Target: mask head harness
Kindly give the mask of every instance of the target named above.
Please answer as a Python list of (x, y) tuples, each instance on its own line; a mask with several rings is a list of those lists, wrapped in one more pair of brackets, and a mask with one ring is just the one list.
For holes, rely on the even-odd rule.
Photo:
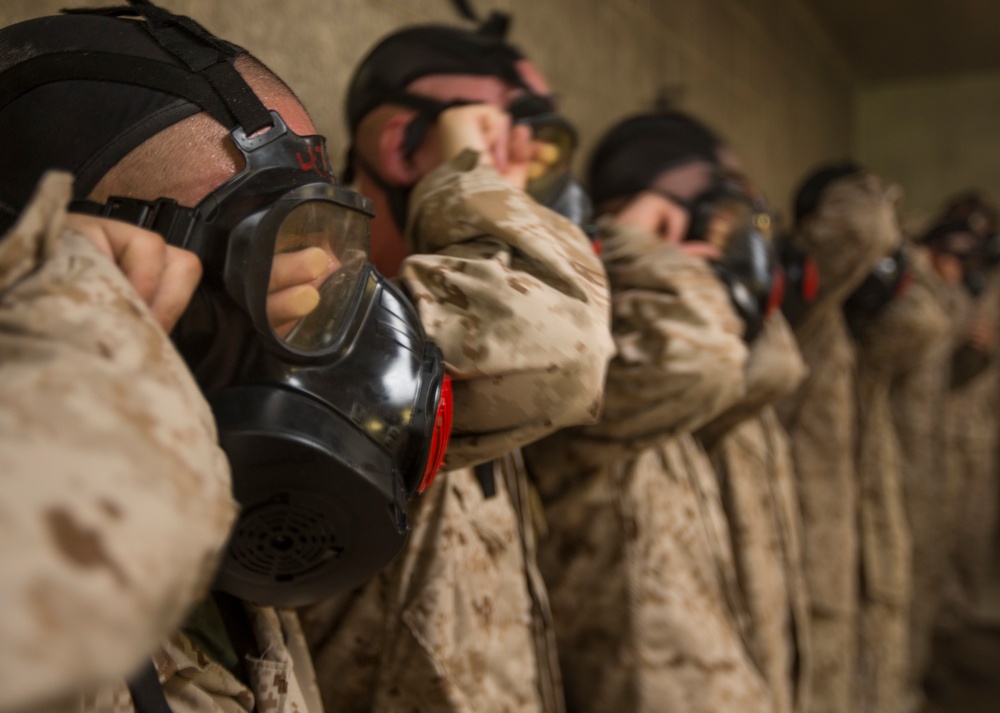
[[(660, 192), (668, 199), (686, 209), (690, 217), (689, 229), (685, 239), (709, 242), (719, 248), (722, 257), (712, 265), (718, 277), (726, 286), (734, 307), (744, 324), (744, 337), (748, 342), (758, 335), (766, 318), (781, 304), (785, 281), (771, 243), (771, 217), (766, 205), (739, 176), (724, 171), (717, 160), (722, 141), (702, 123), (681, 112), (663, 111), (629, 118), (616, 126), (602, 139), (594, 153), (588, 172), (591, 194), (598, 207), (648, 191)], [(695, 162), (709, 163), (713, 168), (713, 179), (702, 192), (688, 200), (654, 188), (656, 181), (664, 172)]]
[[(39, 55), (0, 74), (0, 118), (6, 102), (29, 98), (37, 85), (79, 80), (121, 85), (119, 94), (131, 97), (133, 84), (160, 96), (167, 107), (181, 101), (206, 111), (227, 129), (246, 166), (191, 209), (166, 198), (149, 201), (112, 197), (105, 205), (78, 200), (75, 209), (124, 220), (161, 233), (169, 243), (196, 253), (204, 264), (203, 282), (172, 336), (209, 399), (233, 473), (234, 493), (243, 508), (216, 582), (220, 589), (257, 603), (286, 607), (304, 605), (366, 581), (393, 558), (406, 539), (406, 500), (428, 486), (442, 462), (450, 428), (450, 392), (440, 351), (426, 338), (412, 305), (368, 263), (369, 200), (336, 184), (322, 137), (295, 135), (277, 113), (266, 109), (232, 63), (243, 51), (211, 35), (198, 24), (141, 1), (133, 7), (106, 8), (49, 20), (62, 25), (82, 25), (105, 40), (105, 51), (65, 51)], [(315, 306), (279, 323), (270, 315), (272, 280), (305, 257), (318, 267), (304, 287), (315, 291)], [(121, 37), (159, 47), (138, 57), (114, 52)], [(133, 15), (145, 21), (115, 19)]]
[[(354, 136), (362, 120), (377, 107), (390, 104), (413, 109), (416, 113), (405, 129), (403, 147), (404, 156), (410, 160), (424, 141), (428, 132), (443, 112), (454, 107), (474, 104), (479, 102), (461, 98), (445, 102), (409, 92), (406, 87), (419, 78), (434, 75), (472, 75), (498, 78), (523, 92), (507, 109), (514, 123), (529, 126), (538, 149), (529, 171), (527, 191), (535, 200), (564, 214), (589, 216), (589, 201), (570, 176), (570, 166), (578, 141), (576, 129), (559, 113), (554, 96), (537, 94), (528, 85), (517, 66), (524, 58), (520, 50), (505, 41), (510, 17), (501, 13), (494, 13), (474, 31), (445, 26), (416, 26), (399, 31), (382, 40), (361, 62), (350, 83), (347, 100), (347, 121)], [(412, 187), (391, 185), (353, 149), (349, 153), (346, 180), (351, 181), (355, 164), (361, 165), (387, 196), (393, 218), (400, 230), (406, 229), (407, 205)]]

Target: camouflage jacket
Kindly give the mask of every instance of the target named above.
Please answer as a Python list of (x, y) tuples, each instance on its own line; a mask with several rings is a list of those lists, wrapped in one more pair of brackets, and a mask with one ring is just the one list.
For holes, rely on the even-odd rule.
[[(401, 278), (416, 304), (425, 328), (442, 349), (455, 385), (455, 419), (446, 469), (412, 509), (410, 540), (390, 568), (365, 588), (303, 611), (303, 623), (312, 644), (322, 695), (330, 708), (345, 712), (452, 711), (550, 713), (562, 710), (562, 696), (546, 594), (535, 560), (530, 491), (517, 447), (568, 424), (593, 421), (599, 411), (605, 370), (613, 345), (609, 334), (607, 280), (586, 238), (573, 225), (512, 188), (490, 168), (476, 166), (478, 157), (469, 151), (429, 174), (418, 184), (411, 199), (408, 235), (414, 253), (404, 261)], [(483, 484), (468, 465), (496, 458)]]
[(569, 711), (769, 711), (768, 685), (754, 664), (743, 636), (748, 618), (741, 601), (728, 529), (716, 478), (702, 448), (690, 432), (743, 396), (746, 348), (740, 336), (742, 326), (731, 309), (726, 291), (703, 260), (692, 258), (646, 234), (605, 223), (601, 225), (602, 253), (612, 286), (613, 333), (619, 350), (609, 369), (605, 414), (599, 424), (566, 430), (524, 449), (541, 494), (548, 531), (541, 544), (540, 563), (550, 589)]
[(49, 173), (17, 225), (0, 242), (0, 468), (4, 482), (0, 521), (4, 573), (0, 593), (4, 614), (0, 628), (0, 710), (46, 705), (47, 700), (73, 697), (78, 691), (130, 673), (183, 618), (189, 608), (206, 590), (236, 511), (230, 492), (229, 472), (209, 409), (178, 353), (122, 274), (85, 236), (62, 228), (71, 190), (70, 176)]
[(803, 522), (803, 552), (810, 599), (813, 661), (810, 710), (819, 713), (846, 713), (853, 710), (852, 680), (855, 669), (858, 589), (857, 482), (855, 463), (855, 349), (842, 313), (842, 304), (884, 254), (888, 254), (899, 238), (894, 209), (895, 191), (870, 174), (840, 179), (828, 185), (817, 211), (794, 236), (799, 247), (817, 261), (821, 282), (819, 298), (795, 332), (809, 374), (796, 393), (778, 408), (790, 438)]
[(912, 547), (912, 594), (910, 621), (910, 674), (911, 690), (918, 695), (931, 650), (933, 614), (940, 600), (940, 584), (946, 549), (943, 545), (946, 540), (943, 504), (946, 500), (945, 455), (946, 436), (944, 414), (949, 373), (949, 361), (953, 345), (950, 320), (946, 305), (947, 291), (920, 249), (911, 252), (914, 279), (906, 297), (921, 313), (920, 328), (926, 336), (927, 348), (905, 355), (893, 380), (890, 395), (893, 423), (898, 440), (907, 520), (910, 526)]
[(977, 368), (959, 380), (967, 331), (973, 319), (984, 320), (995, 327), (1000, 326), (1000, 274), (995, 268), (985, 292), (973, 301), (963, 287), (955, 288), (951, 301), (957, 348), (952, 363), (952, 378), (946, 406), (946, 463), (947, 495), (943, 498), (950, 513), (945, 535), (951, 547), (944, 576), (946, 587), (937, 623), (947, 628), (966, 625), (973, 614), (990, 569), (996, 536), (998, 497), (998, 397), (1000, 393), (1000, 354), (995, 346), (990, 354), (983, 355)]
[(768, 319), (761, 334), (752, 343), (746, 368), (747, 396), (701, 430), (698, 434), (707, 448), (719, 478), (722, 499), (729, 522), (740, 589), (749, 615), (748, 630), (745, 634), (751, 654), (768, 681), (773, 698), (773, 711), (784, 713), (808, 710), (811, 660), (808, 599), (802, 559), (802, 529), (797, 490), (787, 435), (777, 418), (772, 404), (789, 395), (805, 377), (805, 368), (789, 326), (779, 313)]
[[(306, 640), (295, 612), (260, 607), (244, 603), (256, 652), (244, 655), (243, 666), (248, 680), (244, 682), (214, 658), (207, 647), (178, 631), (160, 645), (152, 658), (171, 713), (317, 713), (322, 711)], [(135, 713), (135, 708), (126, 684), (121, 682), (100, 688), (82, 698), (81, 713)]]
[(607, 279), (587, 239), (571, 222), (534, 202), (526, 193), (512, 188), (491, 168), (477, 166), (478, 154), (467, 151), (422, 179), (411, 198), (407, 236), (413, 254), (403, 262), (401, 281), (413, 299), (429, 337), (442, 349), (453, 383), (455, 420), (445, 465), (450, 469), (485, 461), (566, 426), (595, 421), (599, 413), (607, 365), (614, 349), (608, 329), (609, 303)]
[[(857, 412), (857, 474), (860, 492), (858, 516), (861, 572), (857, 701), (856, 711), (900, 710), (904, 708), (911, 646), (909, 636), (911, 599), (913, 595), (912, 565), (914, 557), (906, 505), (904, 478), (906, 464), (893, 411), (893, 393), (901, 387), (909, 389), (915, 385), (907, 377), (928, 361), (940, 368), (941, 360), (932, 358), (946, 327), (935, 299), (919, 275), (904, 294), (897, 296), (859, 335), (856, 384)], [(910, 406), (934, 409), (935, 404), (914, 404)]]

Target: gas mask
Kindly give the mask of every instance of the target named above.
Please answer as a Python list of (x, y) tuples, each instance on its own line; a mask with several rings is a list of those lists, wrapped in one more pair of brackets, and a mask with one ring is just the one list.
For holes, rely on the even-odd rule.
[(759, 334), (767, 317), (782, 303), (785, 280), (771, 241), (771, 218), (762, 202), (750, 194), (739, 180), (728, 177), (718, 177), (710, 187), (690, 201), (678, 201), (688, 209), (691, 223), (685, 239), (708, 242), (719, 249), (722, 258), (713, 263), (713, 268), (721, 281), (726, 285), (732, 304), (745, 326), (744, 339), (749, 342)]
[(858, 288), (848, 297), (843, 306), (844, 314), (850, 330), (854, 337), (858, 338), (866, 326), (872, 322), (893, 300), (903, 294), (912, 280), (912, 276), (903, 246), (899, 246), (893, 253), (882, 258)]
[(990, 270), (996, 263), (989, 244), (984, 243), (968, 254), (961, 255), (963, 279), (962, 284), (973, 298), (979, 298), (985, 292), (989, 280)]
[(129, 117), (117, 134), (94, 143), (84, 168), (106, 154), (116, 155), (127, 137), (132, 147), (188, 116), (204, 111), (227, 130), (244, 168), (190, 209), (166, 198), (148, 201), (113, 197), (103, 204), (78, 199), (71, 208), (129, 222), (160, 233), (169, 244), (194, 252), (203, 264), (203, 279), (171, 336), (200, 384), (216, 419), (220, 443), (231, 463), (234, 494), (242, 509), (215, 583), (219, 589), (260, 604), (295, 608), (368, 581), (396, 555), (407, 537), (407, 501), (429, 485), (443, 460), (450, 428), (451, 396), (441, 353), (426, 337), (413, 305), (368, 262), (370, 201), (338, 184), (332, 174), (323, 137), (295, 135), (277, 112), (268, 110), (234, 65), (244, 52), (184, 17), (138, 0), (131, 6), (77, 11), (88, 16), (66, 21), (90, 39), (76, 50), (44, 52), (1, 76), (8, 101), (56, 81), (75, 92), (83, 82), (101, 90), (113, 125), (122, 111)]
[(993, 267), (995, 258), (990, 236), (980, 235), (972, 228), (967, 220), (952, 220), (934, 226), (923, 239), (924, 243), (936, 251), (956, 258), (960, 262), (962, 273), (962, 284), (972, 297), (977, 298), (983, 294), (988, 282), (990, 269)]
[(534, 156), (529, 166), (528, 181), (525, 190), (537, 202), (567, 218), (591, 236), (594, 232), (592, 203), (587, 193), (571, 174), (571, 165), (578, 143), (578, 136), (574, 126), (557, 111), (552, 98), (528, 93), (513, 102), (509, 110), (515, 125), (526, 125), (531, 129), (534, 148)]
[[(274, 127), (250, 139), (238, 126), (230, 135), (246, 161), (246, 168), (190, 210), (165, 199), (152, 202), (113, 198), (94, 212), (135, 223), (162, 234), (169, 243), (196, 253), (205, 267), (202, 285), (174, 332), (174, 340), (206, 394), (218, 424), (220, 442), (232, 465), (235, 496), (243, 507), (217, 581), (218, 588), (257, 603), (285, 607), (301, 606), (366, 581), (395, 556), (407, 536), (407, 500), (427, 487), (442, 462), (450, 428), (450, 391), (440, 350), (425, 337), (417, 315), (405, 296), (377, 273), (368, 261), (368, 223), (373, 213), (369, 200), (334, 183), (322, 136), (300, 137), (289, 130), (276, 112), (270, 112)], [(318, 291), (319, 303), (301, 318), (281, 325), (272, 324), (267, 311), (271, 274), (307, 250), (325, 257), (328, 269), (310, 283)]]
[(803, 321), (818, 296), (820, 283), (818, 266), (814, 260), (796, 247), (788, 237), (780, 237), (775, 244), (776, 251), (785, 276), (785, 286), (784, 297), (781, 303), (781, 309), (788, 322), (793, 328)]
[[(564, 216), (586, 231), (592, 230), (592, 206), (588, 195), (570, 173), (572, 159), (579, 140), (575, 129), (569, 121), (557, 113), (551, 97), (538, 95), (527, 91), (507, 109), (514, 125), (525, 125), (531, 129), (534, 155), (528, 169), (528, 179), (525, 190), (536, 202)], [(430, 128), (445, 111), (454, 107), (474, 105), (475, 101), (459, 99), (447, 102), (403, 92), (393, 95), (392, 102), (416, 110), (416, 115), (405, 128), (403, 140), (403, 154), (407, 160), (411, 160), (424, 141)], [(379, 176), (373, 166), (365, 165), (367, 173), (385, 194), (395, 223), (401, 231), (406, 227), (408, 203), (414, 186), (391, 185)], [(356, 155), (353, 160), (363, 163)]]

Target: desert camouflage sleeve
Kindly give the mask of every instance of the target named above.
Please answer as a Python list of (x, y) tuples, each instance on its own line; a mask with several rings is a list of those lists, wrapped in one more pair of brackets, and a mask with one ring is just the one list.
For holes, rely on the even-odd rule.
[(62, 228), (72, 180), (66, 174), (49, 174), (15, 228), (0, 241), (0, 478), (3, 482), (0, 521), (0, 710), (37, 705), (107, 679), (128, 675), (184, 617), (189, 606), (206, 591), (235, 513), (226, 459), (216, 443), (215, 427), (208, 407), (179, 355), (119, 270), (84, 236)]
[(749, 352), (741, 336), (742, 328), (723, 286), (703, 259), (692, 257), (642, 231), (602, 222), (600, 228), (602, 254), (612, 286), (613, 331), (617, 352), (609, 367), (603, 416), (598, 424), (565, 430), (531, 447), (531, 460), (545, 472), (553, 474), (547, 486), (559, 488), (563, 478), (576, 478), (581, 469), (610, 463), (632, 455), (672, 435), (697, 429), (743, 396), (745, 388), (745, 363)]
[(774, 404), (791, 395), (806, 377), (808, 371), (791, 328), (784, 316), (778, 311), (767, 318), (762, 331), (749, 346), (749, 354), (745, 366), (746, 392), (742, 398), (699, 431), (697, 435), (709, 449), (725, 434), (742, 421), (757, 414), (767, 405)]
[(641, 231), (602, 224), (602, 255), (614, 288), (613, 309), (614, 338), (618, 352), (610, 364), (604, 414), (599, 424), (583, 429), (589, 438), (646, 441), (697, 428), (743, 396), (745, 385), (744, 366), (749, 353), (741, 336), (743, 326), (731, 306), (727, 292), (704, 259), (689, 256)]
[(491, 168), (478, 165), (479, 155), (468, 150), (428, 175), (418, 184), (411, 199), (407, 234), (414, 254), (405, 261), (400, 278), (415, 302), (428, 335), (441, 347), (454, 384), (455, 418), (446, 466), (450, 469), (488, 460), (568, 425), (593, 422), (599, 415), (606, 368), (614, 346), (610, 338), (607, 278), (586, 237), (569, 221), (543, 207), (505, 181)]
[(840, 305), (863, 280), (880, 258), (888, 254), (901, 238), (895, 211), (899, 190), (871, 173), (835, 180), (825, 191), (817, 213), (809, 218), (797, 233), (795, 239), (800, 247), (816, 261), (820, 276), (820, 294), (810, 314), (822, 311), (824, 305)]

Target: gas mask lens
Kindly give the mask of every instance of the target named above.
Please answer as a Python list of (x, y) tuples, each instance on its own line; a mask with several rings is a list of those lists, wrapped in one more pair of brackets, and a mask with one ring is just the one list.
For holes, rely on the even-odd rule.
[(547, 204), (563, 189), (570, 173), (572, 159), (577, 145), (576, 131), (568, 121), (556, 112), (554, 101), (551, 97), (526, 94), (513, 102), (508, 110), (515, 124), (528, 126), (532, 133), (531, 159), (528, 169), (527, 193), (540, 203)]
[(310, 201), (296, 206), (284, 218), (279, 226), (274, 245), (274, 254), (269, 282), (267, 310), (268, 320), (276, 336), (286, 345), (304, 352), (322, 351), (334, 344), (352, 304), (367, 263), (369, 239), (367, 215), (329, 201)]
[(570, 172), (572, 158), (576, 147), (576, 135), (568, 124), (560, 122), (532, 125), (532, 155), (528, 170), (528, 180), (526, 186), (526, 192), (539, 202), (546, 204), (559, 191), (563, 188), (564, 183)]

